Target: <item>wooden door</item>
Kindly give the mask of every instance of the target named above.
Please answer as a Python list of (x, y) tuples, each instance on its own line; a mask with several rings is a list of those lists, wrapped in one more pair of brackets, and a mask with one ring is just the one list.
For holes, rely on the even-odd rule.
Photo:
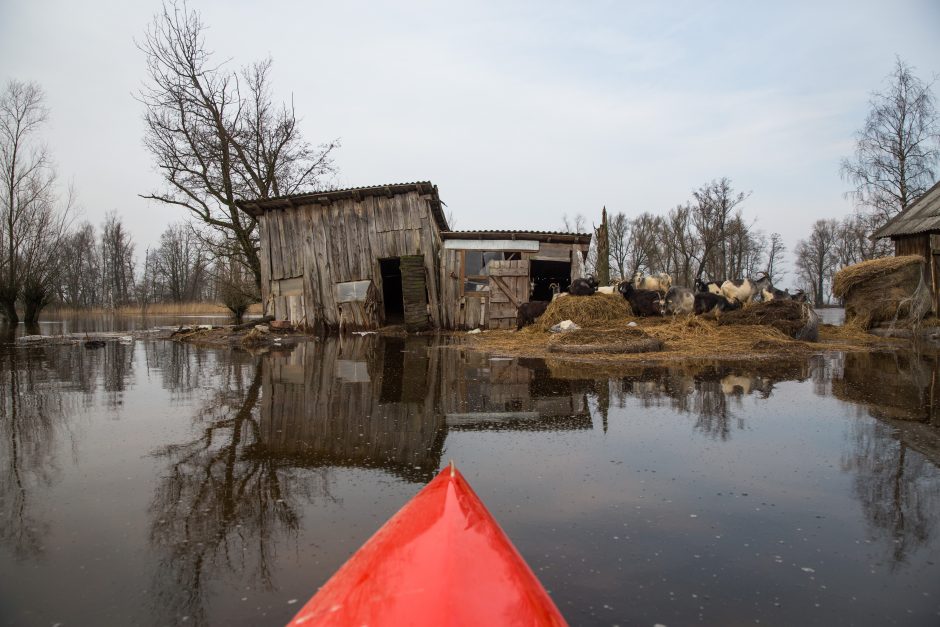
[(517, 260), (497, 261), (489, 261), (487, 270), (489, 278), (489, 302), (487, 308), (487, 329), (514, 329), (516, 324), (518, 306), (529, 301), (530, 285), (528, 260)]
[(427, 286), (423, 255), (400, 256), (400, 266), (402, 285), (402, 292), (405, 327), (410, 332), (426, 330), (429, 326)]

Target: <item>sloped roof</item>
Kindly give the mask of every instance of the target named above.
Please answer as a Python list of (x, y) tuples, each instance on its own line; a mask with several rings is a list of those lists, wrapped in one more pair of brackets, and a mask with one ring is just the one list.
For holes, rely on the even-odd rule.
[(916, 234), (931, 231), (940, 231), (940, 182), (938, 182), (903, 211), (894, 217), (872, 235), (872, 239)]
[(428, 181), (406, 183), (398, 183), (309, 192), (262, 199), (237, 201), (237, 206), (248, 213), (258, 216), (269, 210), (292, 208), (300, 205), (321, 204), (328, 204), (336, 200), (351, 199), (359, 200), (371, 196), (385, 196), (389, 197), (416, 191), (422, 194), (429, 194), (432, 213), (440, 230), (445, 231), (449, 229), (439, 196), (437, 186)]

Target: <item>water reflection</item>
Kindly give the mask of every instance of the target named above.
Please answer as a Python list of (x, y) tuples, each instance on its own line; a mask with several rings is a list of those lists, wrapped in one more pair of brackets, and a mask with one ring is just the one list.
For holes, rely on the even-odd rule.
[[(937, 526), (940, 519), (940, 455), (935, 398), (938, 362), (934, 355), (835, 354), (769, 364), (693, 362), (596, 370), (587, 364), (482, 355), (444, 338), (356, 336), (311, 342), (258, 355), (201, 350), (170, 342), (111, 343), (96, 352), (77, 346), (0, 348), (0, 375), (5, 392), (0, 409), (0, 546), (19, 564), (26, 561), (49, 578), (74, 566), (48, 542), (69, 533), (80, 542), (93, 531), (73, 528), (69, 503), (50, 505), (59, 483), (79, 495), (89, 469), (85, 428), (77, 416), (100, 429), (97, 499), (116, 485), (117, 447), (125, 451), (138, 501), (103, 508), (108, 518), (146, 516), (132, 535), (145, 546), (121, 546), (135, 573), (140, 597), (93, 596), (79, 581), (75, 587), (97, 607), (122, 607), (122, 614), (106, 622), (80, 604), (68, 607), (75, 622), (175, 623), (186, 617), (191, 624), (285, 622), (296, 608), (285, 601), (310, 594), (368, 535), (455, 454), (476, 473), (487, 500), (574, 623), (654, 622), (673, 599), (652, 596), (651, 571), (685, 596), (707, 593), (730, 612), (709, 622), (745, 615), (765, 588), (729, 573), (748, 568), (798, 609), (820, 592), (774, 571), (756, 557), (779, 556), (819, 570), (818, 555), (825, 552), (833, 570), (869, 572), (867, 560), (884, 561), (898, 579), (871, 574), (871, 584), (852, 579), (840, 598), (890, 588), (911, 604), (919, 576), (938, 572), (928, 558), (938, 549)], [(607, 619), (588, 611), (630, 591), (630, 604), (647, 612)], [(48, 589), (20, 596), (0, 590), (0, 607), (46, 603)], [(672, 623), (696, 621), (703, 601), (676, 610)], [(829, 597), (836, 619), (859, 619), (850, 605)], [(856, 526), (875, 548), (856, 551), (848, 536)], [(133, 440), (132, 418), (144, 407), (153, 412)], [(800, 609), (769, 622), (799, 623)], [(122, 438), (107, 439), (112, 425), (124, 428)], [(835, 588), (845, 575), (829, 574), (825, 583)], [(16, 571), (0, 558), (0, 576)], [(252, 607), (241, 604), (251, 587)], [(612, 544), (628, 533), (631, 543)]]

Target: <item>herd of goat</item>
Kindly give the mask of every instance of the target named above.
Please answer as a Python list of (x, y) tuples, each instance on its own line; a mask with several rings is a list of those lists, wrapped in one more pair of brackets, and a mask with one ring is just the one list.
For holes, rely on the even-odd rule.
[[(766, 302), (775, 299), (805, 302), (807, 296), (801, 291), (791, 295), (788, 290), (775, 289), (766, 273), (761, 273), (755, 278), (747, 278), (740, 280), (728, 280), (721, 282), (696, 280), (695, 289), (672, 285), (672, 278), (666, 273), (645, 276), (638, 271), (632, 280), (624, 280), (614, 285), (600, 287), (595, 277), (590, 276), (573, 280), (568, 292), (560, 292), (557, 282), (552, 284), (553, 300), (569, 295), (588, 296), (598, 293), (609, 294), (619, 293), (628, 301), (634, 314), (640, 316), (655, 316), (689, 314), (718, 316), (723, 312), (737, 309), (755, 300)], [(543, 301), (532, 301), (518, 306), (517, 329), (530, 324), (545, 311), (550, 303)]]

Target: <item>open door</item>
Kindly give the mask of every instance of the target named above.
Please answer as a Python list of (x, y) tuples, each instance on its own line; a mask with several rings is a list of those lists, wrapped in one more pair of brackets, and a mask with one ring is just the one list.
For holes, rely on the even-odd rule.
[(426, 273), (423, 255), (411, 255), (400, 257), (401, 290), (403, 303), (404, 321), (407, 330), (411, 332), (425, 330), (429, 327), (428, 300)]
[(489, 280), (489, 303), (487, 309), (487, 329), (513, 329), (516, 325), (518, 310), (520, 305), (529, 301), (530, 284), (529, 277), (529, 260), (508, 260), (500, 261), (494, 260), (489, 262), (487, 269)]

